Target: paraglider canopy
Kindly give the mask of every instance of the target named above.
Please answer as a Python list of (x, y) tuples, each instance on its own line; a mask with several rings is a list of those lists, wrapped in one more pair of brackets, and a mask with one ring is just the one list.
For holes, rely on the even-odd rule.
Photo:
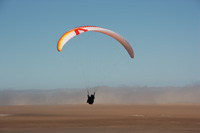
[(116, 33), (110, 30), (103, 28), (95, 26), (79, 26), (81, 27), (77, 27), (68, 31), (62, 35), (57, 44), (57, 50), (60, 51), (61, 51), (63, 47), (69, 40), (75, 36), (88, 31), (93, 31), (102, 33), (110, 36), (117, 40), (119, 42), (120, 42), (127, 51), (132, 59), (133, 57), (134, 59), (134, 53), (132, 47), (130, 45), (123, 37)]

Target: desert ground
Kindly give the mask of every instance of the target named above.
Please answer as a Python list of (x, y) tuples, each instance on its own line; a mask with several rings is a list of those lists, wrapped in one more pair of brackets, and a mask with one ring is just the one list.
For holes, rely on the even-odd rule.
[(100, 105), (96, 104), (92, 105), (83, 104), (81, 105), (39, 105), (35, 106), (31, 105), (15, 106), (0, 106), (0, 133), (102, 133), (100, 132), (109, 133), (173, 133), (200, 133), (200, 105)]

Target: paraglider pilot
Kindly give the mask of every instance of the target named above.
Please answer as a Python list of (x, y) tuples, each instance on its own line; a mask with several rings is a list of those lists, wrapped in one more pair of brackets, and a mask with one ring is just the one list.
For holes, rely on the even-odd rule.
[(89, 104), (93, 104), (94, 103), (95, 95), (95, 91), (94, 94), (89, 95), (89, 91), (88, 90), (88, 94), (87, 97), (88, 95), (87, 103)]

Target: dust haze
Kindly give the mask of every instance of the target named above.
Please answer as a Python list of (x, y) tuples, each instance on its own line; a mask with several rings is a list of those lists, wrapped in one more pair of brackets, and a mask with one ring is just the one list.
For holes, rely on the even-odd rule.
[[(190, 86), (180, 87), (156, 87), (158, 88), (152, 87), (131, 87), (123, 86), (114, 88), (105, 86), (100, 87), (96, 87), (89, 91), (92, 93), (97, 89), (96, 95), (95, 104), (200, 104), (200, 83), (195, 84)], [(20, 90), (6, 89), (4, 90), (0, 90), (0, 105), (52, 105), (75, 104), (86, 104), (87, 96), (87, 89), (65, 89), (43, 90)]]

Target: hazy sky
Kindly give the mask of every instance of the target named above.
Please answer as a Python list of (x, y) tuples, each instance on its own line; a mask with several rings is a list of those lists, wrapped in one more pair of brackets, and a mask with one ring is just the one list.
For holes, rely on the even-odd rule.
[[(113, 0), (99, 0), (97, 1), (91, 0), (5, 0), (0, 0), (0, 89), (43, 89), (66, 88), (81, 88), (100, 85), (117, 86), (125, 85), (128, 86), (183, 86), (195, 83), (200, 81), (200, 1), (196, 0)], [(65, 32), (75, 27), (84, 25), (91, 25), (103, 27), (114, 31), (123, 36), (132, 46), (135, 54), (135, 58), (131, 59), (126, 51), (117, 41), (110, 37), (99, 33), (91, 32), (83, 33), (69, 41), (64, 47), (62, 52), (57, 52), (57, 41)]]

